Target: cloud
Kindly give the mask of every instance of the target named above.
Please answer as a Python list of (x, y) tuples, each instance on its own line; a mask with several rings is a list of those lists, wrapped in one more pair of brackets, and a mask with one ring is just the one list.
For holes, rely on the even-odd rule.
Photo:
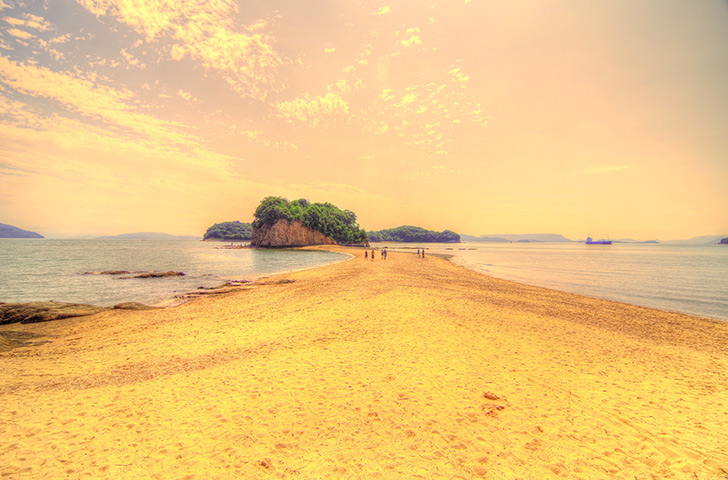
[(177, 95), (179, 96), (188, 102), (196, 102), (197, 100), (191, 93), (181, 89), (177, 91)]
[(0, 84), (21, 94), (21, 100), (26, 95), (34, 99), (33, 104), (26, 104), (21, 101), (10, 101), (5, 97), (0, 104), (6, 113), (4, 124), (15, 128), (5, 128), (7, 135), (19, 137), (28, 142), (44, 139), (53, 144), (64, 145), (92, 145), (95, 149), (116, 152), (124, 151), (145, 152), (154, 152), (158, 155), (171, 155), (178, 164), (187, 162), (198, 165), (203, 165), (211, 171), (227, 172), (231, 158), (208, 151), (197, 137), (183, 132), (183, 125), (159, 119), (151, 115), (138, 111), (137, 98), (131, 91), (104, 86), (94, 74), (55, 72), (47, 68), (21, 64), (0, 57)]
[(55, 72), (47, 68), (13, 62), (4, 57), (0, 57), (0, 78), (5, 84), (21, 93), (35, 97), (42, 97), (58, 101), (63, 109), (86, 117), (90, 120), (101, 121), (107, 125), (130, 130), (139, 135), (146, 136), (160, 135), (170, 139), (174, 137), (176, 142), (185, 142), (184, 136), (175, 133), (175, 125), (135, 111), (133, 105), (134, 95), (130, 90), (113, 88), (101, 84), (95, 75), (90, 74), (86, 77), (78, 74)]
[(467, 83), (470, 79), (470, 77), (462, 73), (460, 68), (454, 68), (447, 72), (451, 77), (454, 82), (463, 84)]
[(312, 98), (307, 94), (289, 101), (279, 102), (273, 104), (277, 117), (286, 119), (290, 122), (299, 122), (306, 123), (314, 127), (322, 124), (326, 125), (343, 118), (347, 118), (349, 114), (349, 105), (338, 93), (330, 92), (322, 96), (317, 96)]
[(167, 38), (173, 41), (167, 53), (174, 60), (179, 61), (186, 57), (199, 62), (207, 69), (218, 71), (234, 91), (242, 96), (263, 100), (270, 94), (280, 89), (280, 83), (276, 76), (276, 71), (283, 61), (272, 46), (272, 38), (259, 32), (267, 23), (259, 20), (246, 28), (236, 25), (235, 21), (239, 8), (236, 1), (228, 0), (210, 2), (203, 0), (163, 0), (152, 2), (141, 2), (134, 0), (78, 0), (87, 10), (98, 16), (112, 16), (144, 36), (148, 44)]
[(13, 28), (9, 30), (8, 29), (8, 34), (18, 38), (24, 39), (26, 40), (31, 38), (35, 38), (35, 35), (32, 34), (23, 30), (17, 29), (18, 28)]
[(40, 31), (47, 31), (51, 29), (51, 24), (46, 21), (41, 17), (27, 13), (23, 15), (24, 19), (21, 19), (13, 17), (5, 17), (3, 20), (13, 26), (21, 26), (34, 29)]
[(598, 174), (625, 170), (631, 167), (623, 165), (621, 166), (588, 166), (584, 169), (584, 173), (589, 174)]
[(403, 46), (407, 47), (411, 47), (413, 45), (420, 45), (422, 42), (421, 38), (418, 34), (420, 33), (420, 29), (417, 27), (414, 27), (407, 29), (406, 33), (410, 36), (408, 39), (402, 40), (400, 42)]
[[(412, 84), (402, 88), (387, 88), (378, 93), (370, 108), (366, 111), (373, 116), (374, 120), (368, 123), (369, 131), (377, 135), (388, 135), (392, 141), (400, 141), (407, 145), (420, 149), (427, 157), (447, 155), (452, 151), (451, 145), (466, 131), (468, 136), (479, 137), (472, 129), (485, 128), (487, 121), (480, 103), (468, 91), (469, 77), (458, 68), (451, 65), (438, 71), (432, 71), (429, 77), (433, 80), (425, 84)], [(386, 124), (388, 128), (382, 128)]]

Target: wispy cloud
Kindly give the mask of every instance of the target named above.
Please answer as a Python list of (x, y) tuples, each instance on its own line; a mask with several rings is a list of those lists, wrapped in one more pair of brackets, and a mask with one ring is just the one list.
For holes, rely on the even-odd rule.
[(119, 21), (131, 27), (144, 36), (148, 44), (165, 38), (173, 42), (166, 50), (170, 58), (179, 61), (188, 57), (194, 61), (199, 61), (205, 68), (219, 72), (234, 91), (243, 96), (264, 100), (271, 93), (279, 89), (280, 83), (276, 76), (276, 70), (284, 62), (273, 47), (273, 39), (269, 36), (259, 32), (266, 24), (260, 20), (247, 27), (237, 25), (235, 20), (239, 9), (237, 2), (226, 0), (211, 2), (200, 0), (185, 1), (181, 0), (163, 0), (155, 2), (140, 2), (132, 0), (78, 0), (82, 5), (97, 16), (113, 16)]
[[(184, 131), (183, 125), (160, 119), (139, 110), (136, 96), (129, 90), (114, 88), (103, 84), (97, 76), (90, 74), (55, 72), (47, 68), (21, 64), (0, 56), (0, 85), (19, 93), (20, 100), (9, 101), (6, 97), (0, 103), (5, 113), (5, 118), (0, 117), (1, 138), (16, 138), (19, 143), (28, 144), (45, 142), (63, 149), (70, 148), (88, 149), (118, 153), (123, 151), (170, 156), (179, 166), (183, 163), (201, 166), (224, 175), (228, 170), (229, 158), (207, 150), (199, 139)], [(24, 103), (23, 98), (41, 99), (52, 107), (39, 108), (36, 103)], [(54, 166), (38, 163), (39, 172), (44, 168), (53, 171)], [(27, 162), (29, 157), (15, 156), (18, 161)]]

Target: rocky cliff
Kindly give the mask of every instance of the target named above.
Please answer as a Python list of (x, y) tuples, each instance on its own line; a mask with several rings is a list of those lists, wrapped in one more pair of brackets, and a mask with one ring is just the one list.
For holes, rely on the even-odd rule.
[(310, 245), (335, 244), (335, 242), (318, 231), (312, 230), (304, 226), (301, 221), (296, 221), (290, 222), (284, 219), (281, 219), (271, 226), (267, 225), (254, 229), (251, 241), (251, 245), (255, 247), (271, 248), (272, 247), (296, 247)]

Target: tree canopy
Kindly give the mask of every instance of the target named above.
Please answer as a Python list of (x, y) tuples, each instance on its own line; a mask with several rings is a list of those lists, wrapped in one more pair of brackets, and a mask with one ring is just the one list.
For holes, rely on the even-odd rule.
[(239, 221), (229, 221), (215, 224), (209, 228), (203, 236), (203, 240), (214, 240), (237, 241), (251, 240), (253, 228), (250, 223), (242, 223)]
[(420, 227), (403, 225), (395, 228), (368, 232), (369, 240), (373, 242), (384, 242), (386, 241), (419, 243), (460, 243), (460, 236), (452, 231), (446, 230), (439, 232), (424, 229)]
[(253, 228), (260, 228), (266, 225), (273, 225), (279, 220), (284, 219), (290, 221), (301, 221), (304, 226), (320, 232), (338, 243), (353, 244), (367, 243), (367, 233), (360, 228), (356, 220), (356, 214), (349, 210), (343, 210), (330, 203), (311, 203), (305, 199), (299, 199), (290, 202), (282, 197), (269, 196), (261, 201), (254, 214), (255, 219), (252, 224)]

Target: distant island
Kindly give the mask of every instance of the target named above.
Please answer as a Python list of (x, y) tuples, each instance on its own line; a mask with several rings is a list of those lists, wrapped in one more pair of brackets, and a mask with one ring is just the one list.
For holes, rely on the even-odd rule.
[(728, 244), (728, 237), (721, 239), (719, 243), (720, 244)]
[(660, 242), (664, 245), (703, 245), (720, 244), (725, 235), (702, 235), (704, 236), (699, 236), (688, 239), (680, 240), (672, 240)]
[(462, 241), (471, 242), (486, 242), (490, 243), (513, 242), (573, 242), (573, 241), (559, 234), (500, 234), (494, 235), (489, 235), (474, 236), (468, 235), (461, 235)]
[(454, 232), (447, 230), (440, 232), (425, 229), (420, 227), (404, 225), (395, 228), (376, 231), (369, 231), (367, 235), (371, 242), (402, 242), (425, 243), (460, 243), (461, 237)]
[(192, 239), (196, 240), (200, 237), (192, 236), (177, 236), (165, 233), (153, 232), (139, 232), (135, 233), (131, 233), (109, 236), (96, 237), (95, 239), (102, 240), (116, 239), (133, 240), (192, 240)]
[(476, 236), (461, 234), (461, 241), (466, 242), (471, 242), (494, 243), (507, 243), (511, 241), (504, 238), (488, 236), (486, 235)]
[(35, 232), (24, 230), (17, 227), (5, 224), (0, 223), (0, 238), (44, 238), (43, 236)]
[(251, 240), (253, 233), (253, 226), (249, 223), (243, 223), (239, 221), (230, 221), (226, 222), (217, 223), (207, 229), (203, 237), (203, 241), (247, 241)]
[(254, 213), (253, 230), (251, 245), (255, 247), (293, 247), (324, 244), (368, 245), (366, 232), (360, 228), (356, 220), (356, 214), (348, 210), (343, 210), (330, 203), (311, 203), (305, 199), (290, 201), (282, 197), (269, 196), (262, 200)]

